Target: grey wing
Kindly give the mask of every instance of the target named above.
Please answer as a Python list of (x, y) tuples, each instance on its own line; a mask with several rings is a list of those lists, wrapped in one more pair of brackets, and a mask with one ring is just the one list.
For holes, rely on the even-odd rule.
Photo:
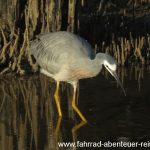
[(89, 57), (90, 59), (94, 59), (95, 57), (95, 53), (91, 46), (86, 40), (81, 37), (70, 32), (63, 31), (59, 31), (59, 32), (48, 33), (43, 35), (40, 35), (40, 39), (46, 43), (44, 44), (47, 44), (47, 40), (45, 39), (49, 39), (49, 41), (51, 41), (53, 47), (58, 48), (57, 51), (59, 51), (61, 54), (63, 50), (63, 54), (64, 52), (64, 51), (73, 55), (74, 56), (78, 55), (84, 57)]
[(32, 54), (35, 58), (37, 62), (40, 66), (42, 68), (49, 72), (49, 73), (54, 74), (58, 73), (60, 70), (62, 66), (66, 60), (67, 56), (67, 53), (63, 52), (65, 53), (59, 53), (59, 51), (57, 51), (51, 42), (50, 39), (45, 39), (43, 40), (39, 38), (37, 38), (37, 39), (31, 42), (30, 48), (29, 50), (30, 54)]

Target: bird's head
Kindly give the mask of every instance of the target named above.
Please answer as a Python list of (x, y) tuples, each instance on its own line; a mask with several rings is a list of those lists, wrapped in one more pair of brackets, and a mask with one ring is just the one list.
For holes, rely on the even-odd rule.
[(112, 72), (116, 72), (117, 66), (117, 64), (115, 60), (112, 56), (105, 54), (105, 58), (103, 64), (106, 69), (112, 74)]
[(115, 60), (112, 56), (105, 54), (105, 58), (103, 62), (104, 67), (105, 67), (116, 80), (117, 82), (123, 90), (124, 94), (126, 95), (125, 91), (121, 82), (117, 75), (116, 71), (117, 69), (117, 64)]

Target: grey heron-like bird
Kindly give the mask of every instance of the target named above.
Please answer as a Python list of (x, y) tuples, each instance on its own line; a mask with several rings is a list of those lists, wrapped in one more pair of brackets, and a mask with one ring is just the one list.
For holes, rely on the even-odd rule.
[(60, 81), (64, 81), (70, 83), (73, 87), (73, 92), (72, 107), (84, 122), (88, 122), (87, 121), (78, 108), (76, 104), (76, 92), (78, 80), (80, 79), (93, 77), (99, 74), (102, 68), (102, 64), (106, 68), (117, 81), (120, 85), (125, 93), (125, 92), (121, 83), (118, 77), (117, 76), (116, 71), (117, 65), (115, 60), (110, 55), (103, 53), (99, 53), (95, 54), (94, 50), (93, 50), (88, 42), (82, 38), (81, 37), (69, 32), (65, 31), (58, 31), (60, 32), (55, 32), (43, 34), (38, 36), (35, 40), (31, 41), (31, 43), (29, 51), (34, 57), (39, 65), (41, 69), (40, 68), (41, 73), (42, 73), (56, 80), (57, 84), (56, 85), (56, 90), (54, 95), (58, 112), (59, 116), (62, 116), (62, 114), (60, 106), (60, 100), (58, 90), (59, 92), (59, 85)]

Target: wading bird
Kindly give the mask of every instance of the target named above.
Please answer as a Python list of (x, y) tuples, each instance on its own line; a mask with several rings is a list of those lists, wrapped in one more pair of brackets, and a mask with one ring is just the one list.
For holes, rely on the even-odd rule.
[(31, 43), (29, 51), (31, 55), (33, 55), (39, 65), (41, 69), (40, 68), (41, 73), (53, 78), (56, 82), (56, 90), (54, 95), (59, 116), (62, 116), (62, 114), (60, 106), (59, 89), (59, 85), (60, 81), (64, 81), (70, 83), (73, 87), (73, 92), (72, 107), (84, 122), (88, 122), (87, 121), (78, 108), (76, 104), (76, 93), (78, 80), (80, 79), (93, 77), (99, 74), (102, 68), (102, 64), (106, 68), (117, 81), (120, 85), (125, 93), (125, 92), (121, 83), (118, 77), (117, 78), (116, 70), (117, 66), (115, 60), (110, 55), (103, 53), (99, 53), (95, 54), (94, 50), (93, 50), (88, 42), (82, 38), (81, 37), (69, 32), (65, 31), (58, 31), (60, 32), (55, 32), (43, 34), (38, 36), (35, 40), (31, 41)]

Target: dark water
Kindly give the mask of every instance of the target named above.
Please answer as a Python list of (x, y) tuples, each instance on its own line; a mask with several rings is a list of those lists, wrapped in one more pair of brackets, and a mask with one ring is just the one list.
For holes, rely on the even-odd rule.
[(13, 75), (1, 76), (0, 81), (0, 150), (54, 150), (58, 149), (62, 150), (87, 149), (108, 149), (103, 147), (99, 148), (81, 148), (83, 145), (79, 147), (67, 147), (69, 148), (62, 147), (58, 147), (58, 142), (104, 142), (108, 141), (113, 142), (120, 142), (118, 141), (127, 142), (146, 142), (150, 141), (150, 68), (144, 68), (140, 66), (135, 67), (133, 66), (130, 68), (122, 68), (118, 69), (118, 74), (124, 85), (127, 95), (125, 98), (122, 91), (116, 84), (113, 78), (108, 75), (110, 74), (104, 71), (97, 77), (80, 81), (79, 95), (78, 102), (78, 106), (89, 122), (85, 125), (72, 110), (70, 103), (72, 92), (70, 85), (62, 83), (60, 90), (61, 104), (63, 115), (62, 119), (58, 118), (54, 99), (55, 83), (54, 81), (40, 74), (24, 77), (18, 77)]

